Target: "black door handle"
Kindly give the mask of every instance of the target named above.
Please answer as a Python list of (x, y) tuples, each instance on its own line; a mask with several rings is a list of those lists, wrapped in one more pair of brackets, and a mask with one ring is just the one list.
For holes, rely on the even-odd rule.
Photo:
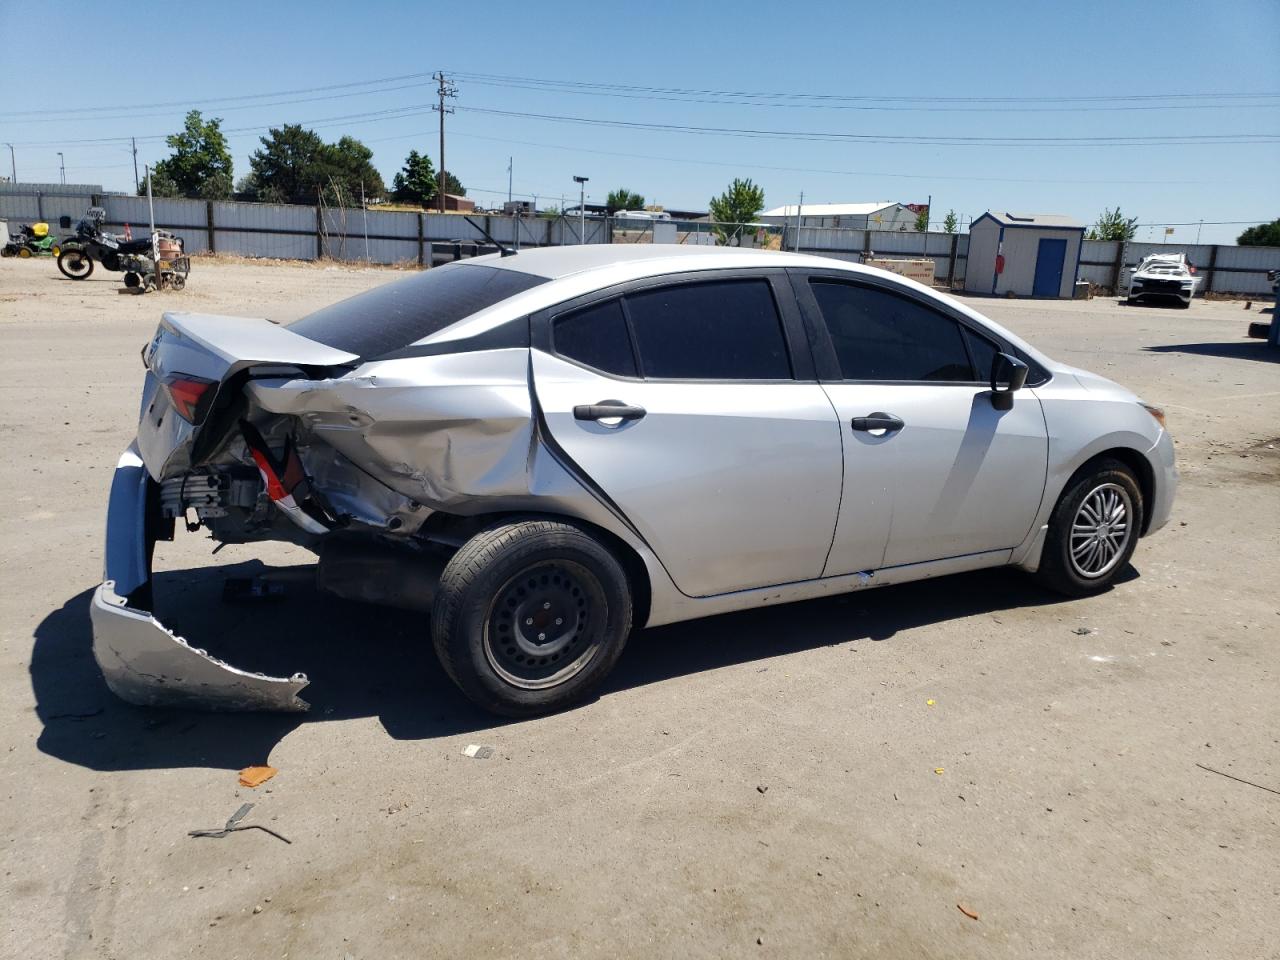
[(637, 420), (643, 418), (647, 412), (642, 406), (631, 405), (615, 400), (606, 400), (596, 404), (578, 405), (574, 406), (573, 413), (575, 419), (585, 421), (595, 421), (615, 418), (625, 420)]
[(851, 424), (853, 430), (860, 431), (885, 430), (894, 431), (901, 430), (904, 426), (904, 421), (893, 415), (881, 412), (875, 412), (865, 417), (856, 417), (852, 419)]

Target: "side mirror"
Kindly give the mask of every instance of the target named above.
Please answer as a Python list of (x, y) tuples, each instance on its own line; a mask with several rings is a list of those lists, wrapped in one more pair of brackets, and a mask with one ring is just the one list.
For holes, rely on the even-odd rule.
[(1024, 388), (1028, 374), (1028, 364), (1007, 353), (998, 353), (993, 361), (990, 377), (990, 384), (993, 407), (998, 410), (1010, 410), (1013, 405), (1013, 393)]

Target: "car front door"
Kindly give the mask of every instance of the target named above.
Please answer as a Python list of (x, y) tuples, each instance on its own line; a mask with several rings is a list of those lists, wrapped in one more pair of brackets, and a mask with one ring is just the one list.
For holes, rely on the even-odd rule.
[(1047, 461), (1047, 433), (1039, 402), (1031, 390), (1016, 391), (1011, 410), (997, 410), (993, 404), (988, 375), (996, 353), (1004, 348), (988, 332), (952, 316), (913, 291), (896, 283), (808, 274), (795, 276), (796, 292), (818, 334), (824, 385), (839, 415), (844, 443), (845, 473), (841, 512), (825, 577), (868, 570), (863, 530), (882, 524), (889, 510), (888, 538), (878, 566), (885, 567), (1012, 549), (1024, 540), (1038, 510), (1044, 490)]
[(816, 381), (791, 287), (784, 272), (714, 271), (644, 282), (574, 301), (533, 318), (535, 394), (553, 441), (640, 532), (683, 593), (696, 597), (817, 578), (824, 568), (838, 512), (842, 469), (840, 429), (827, 394)]

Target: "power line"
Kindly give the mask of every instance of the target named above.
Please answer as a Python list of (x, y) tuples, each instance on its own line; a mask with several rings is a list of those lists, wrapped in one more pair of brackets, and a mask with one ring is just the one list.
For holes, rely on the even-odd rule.
[(814, 142), (893, 143), (957, 146), (967, 145), (1006, 146), (1020, 145), (1055, 146), (1074, 144), (1099, 146), (1176, 145), (1190, 143), (1216, 143), (1235, 144), (1280, 142), (1280, 134), (1243, 133), (1142, 136), (1034, 137), (929, 136), (923, 135), (862, 134), (816, 131), (795, 131), (674, 124), (521, 112), (491, 108), (459, 106), (459, 110), (484, 114), (619, 128), (748, 138), (802, 140)]
[[(1250, 109), (1274, 109), (1280, 104), (1269, 102), (1243, 102), (1243, 100), (1275, 99), (1279, 94), (1240, 95), (1239, 103), (1236, 95), (1217, 95), (1228, 98), (1227, 102), (1191, 103), (1181, 100), (1159, 103), (1132, 103), (1117, 105), (1082, 104), (1071, 106), (1018, 106), (1023, 100), (966, 100), (961, 102), (986, 102), (981, 106), (965, 106), (954, 103), (932, 106), (918, 105), (927, 102), (947, 101), (952, 98), (921, 98), (919, 102), (900, 102), (903, 98), (868, 97), (851, 99), (874, 102), (840, 102), (817, 98), (811, 101), (787, 99), (806, 95), (725, 93), (717, 96), (699, 96), (696, 91), (661, 93), (644, 91), (664, 88), (618, 88), (613, 85), (601, 85), (602, 90), (588, 84), (551, 81), (525, 81), (519, 78), (503, 78), (461, 74), (469, 83), (510, 89), (655, 101), (794, 109), (816, 109), (891, 112), (986, 113), (1037, 113), (1139, 111)], [(1215, 95), (1187, 95), (1199, 98)]]
[[(219, 113), (249, 109), (260, 109), (277, 106), (333, 100), (352, 97), (389, 93), (409, 89), (416, 89), (432, 85), (430, 80), (383, 88), (350, 92), (332, 95), (267, 101), (255, 103), (221, 106), (214, 108)], [(44, 111), (41, 116), (24, 119), (23, 123), (62, 123), (91, 121), (106, 121), (159, 118), (173, 116), (173, 109), (150, 110), (140, 112), (88, 117), (66, 116), (51, 116)]]
[(454, 75), (469, 80), (505, 81), (570, 88), (585, 88), (667, 94), (849, 102), (958, 103), (1063, 103), (1149, 101), (1181, 101), (1195, 99), (1233, 100), (1267, 98), (1280, 98), (1280, 91), (1247, 93), (1241, 92), (1170, 93), (1148, 94), (1115, 94), (1088, 96), (1038, 96), (1016, 97), (966, 96), (890, 96), (871, 94), (819, 94), (770, 91), (734, 91), (651, 86), (569, 80), (555, 80), (494, 74), (456, 71)]
[[(744, 160), (719, 160), (640, 154), (632, 152), (610, 151), (559, 144), (485, 136), (471, 133), (462, 133), (455, 130), (453, 136), (510, 144), (538, 147), (576, 153), (584, 153), (633, 159), (730, 168), (750, 168), (785, 172), (848, 176), (979, 182), (1045, 184), (1116, 185), (1148, 184), (1169, 185), (1188, 185), (1208, 182), (1195, 180), (1176, 180), (1143, 178), (1136, 180), (1106, 180), (960, 176), (944, 174), (911, 174), (858, 170), (844, 170), (763, 164)], [(408, 134), (405, 139), (427, 134)]]
[[(226, 97), (172, 101), (150, 104), (151, 107), (190, 107), (211, 104), (226, 104), (254, 100), (313, 93), (410, 80), (423, 80), (430, 81), (431, 73), (416, 73), (378, 79), (263, 93)], [(30, 110), (0, 112), (0, 118), (42, 115), (46, 114), (48, 110)], [(108, 106), (69, 108), (58, 111), (62, 113), (79, 112), (94, 112), (119, 108), (113, 105)]]
[[(426, 107), (415, 104), (407, 106), (371, 112), (350, 114), (300, 121), (296, 125), (312, 128), (322, 128), (352, 121), (368, 122), (400, 118), (426, 112)], [(167, 140), (169, 133), (137, 137), (113, 137), (14, 143), (15, 146), (30, 147), (76, 145), (128, 144), (133, 138), (139, 142), (154, 142)], [(281, 123), (222, 129), (225, 135), (256, 134), (274, 127), (282, 127), (290, 124)]]
[[(901, 109), (932, 109), (911, 104), (973, 104), (1006, 105), (998, 109), (1016, 109), (1017, 104), (1077, 104), (1092, 105), (1070, 109), (1099, 109), (1098, 104), (1138, 104), (1132, 109), (1215, 108), (1235, 102), (1280, 99), (1280, 92), (1224, 92), (1007, 97), (975, 96), (894, 96), (871, 94), (804, 93), (777, 91), (743, 91), (653, 86), (550, 79), (483, 73), (456, 72), (452, 75), (480, 84), (569, 93), (595, 92), (599, 94), (658, 99), (681, 99), (691, 102), (734, 103), (762, 105), (850, 104), (871, 109), (894, 109), (893, 105), (904, 105)], [(423, 72), (357, 81), (243, 95), (170, 101), (148, 104), (148, 111), (209, 106), (226, 110), (333, 99), (399, 90), (432, 84), (434, 74)], [(64, 117), (49, 117), (49, 110), (0, 111), (0, 119), (35, 118), (24, 122), (53, 122)], [(52, 113), (76, 117), (120, 109), (117, 104), (102, 106), (60, 108)], [(113, 115), (97, 119), (132, 119), (160, 114), (150, 112)], [(324, 94), (303, 99), (272, 101), (311, 94)], [(1247, 106), (1268, 106), (1272, 104), (1243, 103)], [(1188, 104), (1193, 100), (1210, 101), (1202, 104)]]

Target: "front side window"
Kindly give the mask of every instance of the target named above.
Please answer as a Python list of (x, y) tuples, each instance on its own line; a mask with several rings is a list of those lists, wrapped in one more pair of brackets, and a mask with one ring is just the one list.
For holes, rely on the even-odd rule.
[(791, 380), (792, 372), (782, 324), (769, 282), (763, 278), (685, 283), (633, 293), (624, 298), (640, 358), (641, 373), (645, 378), (709, 380)]
[(836, 351), (842, 377), (846, 380), (971, 382), (975, 379), (960, 324), (943, 314), (909, 298), (874, 287), (814, 279), (811, 286)]

